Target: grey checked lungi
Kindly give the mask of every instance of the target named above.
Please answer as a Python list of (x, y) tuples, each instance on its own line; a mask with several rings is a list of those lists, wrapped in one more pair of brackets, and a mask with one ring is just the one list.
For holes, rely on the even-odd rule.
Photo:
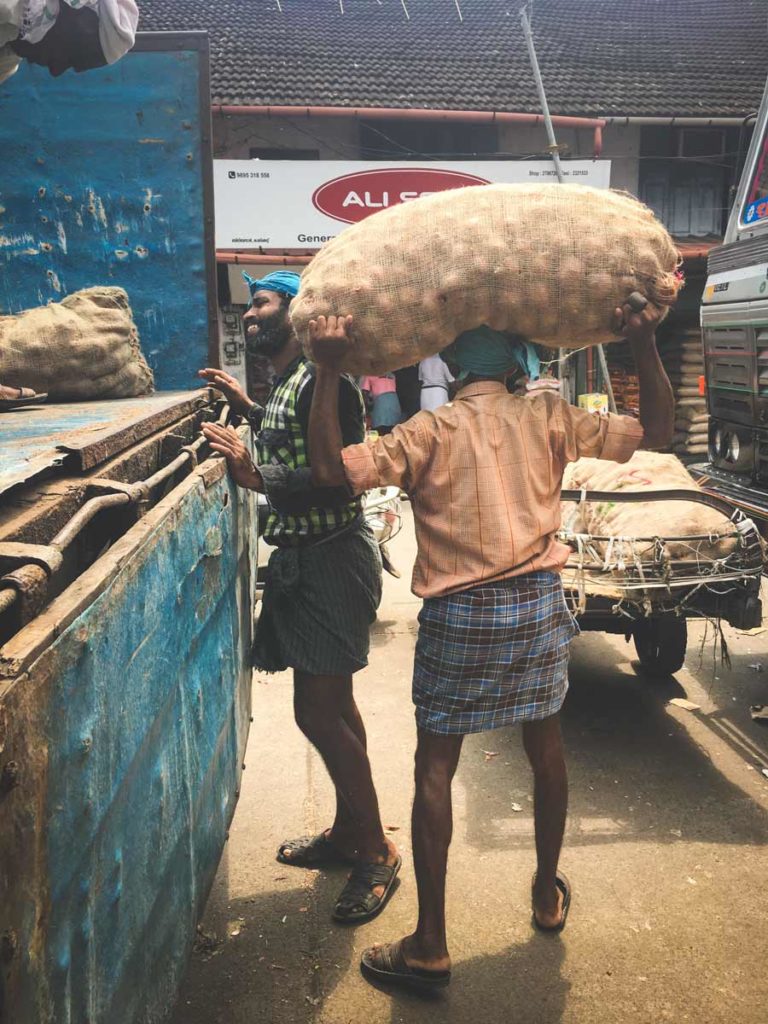
[(559, 712), (568, 688), (567, 671), (570, 641), (579, 630), (567, 607), (560, 577), (556, 573), (541, 571), (426, 600), (420, 613), (413, 679), (413, 698), (418, 726), (429, 732), (439, 734), (466, 734), (493, 729), (518, 722), (540, 720)]
[(375, 620), (382, 590), (382, 570), (379, 550), (370, 528), (361, 520), (321, 541), (294, 547), (278, 547), (270, 557), (253, 650), (253, 667), (271, 672), (282, 671), (289, 667), (315, 675), (349, 675), (365, 667), (368, 660), (370, 626)]

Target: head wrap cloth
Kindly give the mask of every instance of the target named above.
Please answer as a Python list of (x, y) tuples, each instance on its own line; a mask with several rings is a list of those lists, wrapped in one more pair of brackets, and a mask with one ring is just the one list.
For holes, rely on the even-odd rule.
[(243, 271), (242, 275), (249, 288), (252, 297), (258, 290), (269, 290), (295, 297), (299, 290), (300, 280), (299, 274), (287, 271), (279, 271), (271, 273), (261, 279), (255, 278)]
[(453, 343), (440, 353), (443, 358), (457, 364), (462, 371), (459, 380), (471, 374), (486, 377), (500, 376), (516, 368), (521, 369), (531, 381), (540, 377), (540, 361), (534, 346), (517, 336), (496, 331), (485, 325), (464, 332), (455, 339)]

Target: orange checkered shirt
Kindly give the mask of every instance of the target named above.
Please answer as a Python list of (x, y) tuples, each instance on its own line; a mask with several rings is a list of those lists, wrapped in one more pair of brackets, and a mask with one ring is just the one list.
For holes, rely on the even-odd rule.
[(561, 571), (570, 550), (554, 538), (561, 522), (560, 493), (565, 464), (586, 455), (624, 463), (640, 445), (644, 433), (637, 419), (614, 415), (602, 416), (575, 408), (554, 393), (513, 396), (500, 381), (482, 381), (465, 386), (453, 401), (433, 411), (423, 411), (373, 443), (348, 446), (341, 452), (348, 481), (355, 495), (378, 486), (395, 485), (407, 492), (413, 505), (418, 551), (412, 582), (413, 593), (424, 598), (441, 596), (479, 585), (540, 570)]

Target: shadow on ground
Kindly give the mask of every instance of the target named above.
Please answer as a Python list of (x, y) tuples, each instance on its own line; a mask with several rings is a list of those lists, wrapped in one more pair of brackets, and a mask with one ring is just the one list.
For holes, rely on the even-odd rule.
[[(283, 1020), (290, 1016), (290, 1008), (302, 1004), (307, 1008), (302, 1020), (311, 1020), (347, 969), (352, 955), (353, 931), (331, 924), (330, 913), (346, 876), (342, 869), (324, 872), (307, 872), (275, 863), (272, 869), (276, 885), (296, 880), (296, 888), (281, 888), (227, 901), (223, 885), (215, 888), (206, 911), (204, 930), (200, 929), (182, 990), (184, 994), (168, 1024), (246, 1024), (254, 1019), (254, 1007), (258, 1007), (259, 1021)], [(210, 991), (218, 991), (217, 1009), (212, 1017)], [(226, 874), (228, 865), (226, 852), (219, 869), (219, 878)]]
[[(570, 673), (571, 685), (562, 716), (571, 787), (567, 844), (573, 846), (617, 841), (674, 843), (684, 835), (687, 841), (768, 844), (768, 813), (725, 777), (706, 752), (668, 712), (665, 705), (669, 698), (686, 694), (676, 679), (652, 680), (636, 673), (622, 658), (620, 652), (600, 635), (592, 634), (575, 642)], [(466, 840), (479, 849), (511, 849), (532, 844), (531, 776), (521, 746), (520, 730), (514, 728), (468, 737), (457, 777), (466, 792)]]
[(443, 1020), (497, 1024), (508, 1021), (517, 1024), (555, 1024), (562, 1019), (571, 984), (561, 974), (567, 950), (559, 937), (534, 933), (529, 940), (512, 946), (494, 955), (476, 957), (460, 963), (454, 969), (452, 983), (448, 990), (427, 998), (393, 990), (382, 990), (392, 1002), (391, 1024), (419, 1024), (423, 1021)]

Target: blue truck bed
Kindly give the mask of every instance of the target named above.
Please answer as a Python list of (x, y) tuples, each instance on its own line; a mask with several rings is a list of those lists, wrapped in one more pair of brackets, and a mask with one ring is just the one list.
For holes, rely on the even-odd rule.
[(0, 1019), (18, 1024), (150, 1024), (163, 1019), (172, 1006), (235, 807), (250, 716), (250, 647), (256, 571), (257, 515), (252, 495), (231, 486), (222, 460), (210, 457), (199, 423), (225, 414), (211, 391), (197, 389), (196, 369), (215, 361), (217, 349), (206, 36), (151, 35), (115, 66), (54, 80), (38, 67), (25, 67), (0, 89), (0, 314), (15, 312), (89, 285), (118, 284), (127, 290), (145, 353), (154, 370), (159, 393), (134, 399), (43, 406), (0, 414)]

